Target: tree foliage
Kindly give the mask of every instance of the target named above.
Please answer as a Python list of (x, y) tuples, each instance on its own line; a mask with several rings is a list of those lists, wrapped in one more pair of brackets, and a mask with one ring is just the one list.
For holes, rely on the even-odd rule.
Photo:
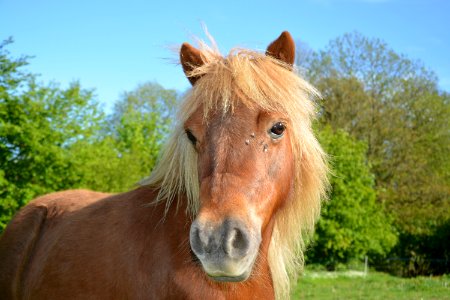
[(396, 254), (404, 257), (411, 255), (411, 246), (406, 244), (416, 239), (404, 239), (408, 236), (428, 236), (450, 218), (450, 143), (450, 106), (449, 95), (437, 89), (437, 76), (420, 62), (411, 60), (389, 48), (387, 44), (378, 39), (370, 39), (357, 33), (349, 33), (331, 41), (325, 50), (309, 53), (301, 63), (307, 76), (319, 89), (323, 95), (321, 103), (321, 124), (328, 124), (335, 129), (343, 129), (357, 139), (368, 144), (367, 157), (375, 177), (375, 185), (378, 200), (394, 215), (396, 226), (402, 235)]
[(90, 189), (114, 192), (126, 191), (131, 188), (140, 180), (149, 174), (156, 161), (161, 146), (167, 135), (171, 125), (171, 117), (178, 97), (174, 90), (168, 90), (155, 83), (147, 83), (137, 87), (134, 91), (124, 93), (121, 99), (117, 102), (111, 115), (107, 117), (101, 125), (101, 129), (93, 140), (82, 140), (72, 146), (72, 150), (77, 154), (79, 161), (79, 168), (87, 169), (83, 176), (81, 185)]
[(17, 209), (35, 196), (52, 191), (69, 188), (77, 183), (77, 176), (72, 167), (71, 154), (68, 150), (72, 144), (92, 134), (96, 128), (92, 126), (101, 115), (93, 101), (91, 91), (83, 90), (78, 83), (73, 83), (66, 89), (62, 89), (54, 84), (44, 85), (37, 82), (35, 75), (22, 71), (22, 67), (26, 66), (28, 57), (24, 57), (17, 59), (10, 58), (6, 47), (11, 41), (9, 40), (1, 44), (0, 51), (0, 185), (0, 211), (1, 217), (0, 226), (5, 226), (6, 222)]
[(36, 76), (23, 70), (28, 63), (29, 57), (13, 58), (6, 49), (11, 40), (7, 40), (0, 45), (0, 229), (4, 228), (16, 210), (37, 196), (54, 191), (76, 188), (86, 188), (110, 192), (126, 191), (150, 172), (171, 122), (170, 115), (176, 100), (176, 92), (151, 83), (143, 84), (133, 91), (125, 93), (117, 103), (112, 115), (107, 116), (99, 110), (92, 91), (83, 89), (76, 81), (64, 90), (55, 84), (43, 84), (38, 82)]
[(367, 162), (366, 155), (367, 147), (365, 143), (356, 141), (345, 132), (339, 129), (334, 132), (328, 125), (319, 132), (320, 142), (330, 157), (332, 170), (331, 183), (331, 192), (329, 201), (323, 205), (321, 218), (318, 223), (313, 240), (313, 247), (308, 254), (309, 261), (326, 265), (329, 269), (333, 269), (341, 263), (347, 263), (353, 259), (360, 259), (367, 255), (378, 257), (386, 255), (395, 244), (397, 238), (391, 223), (391, 218), (387, 214), (383, 205), (376, 201), (376, 193), (374, 189), (374, 177)]

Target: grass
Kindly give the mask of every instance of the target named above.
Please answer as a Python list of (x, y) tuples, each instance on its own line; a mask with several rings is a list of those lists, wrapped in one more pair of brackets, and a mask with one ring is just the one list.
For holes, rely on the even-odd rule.
[(386, 300), (443, 300), (450, 299), (450, 275), (435, 277), (401, 278), (382, 273), (371, 272), (365, 277), (362, 273), (354, 272), (329, 272), (321, 271), (317, 272), (307, 271), (299, 280), (297, 286), (293, 292), (291, 299), (298, 299), (331, 300), (335, 299), (354, 300), (362, 299), (367, 300), (373, 300), (377, 299)]

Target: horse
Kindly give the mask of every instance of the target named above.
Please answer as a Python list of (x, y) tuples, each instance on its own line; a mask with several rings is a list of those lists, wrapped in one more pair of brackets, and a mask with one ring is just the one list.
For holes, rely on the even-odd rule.
[(181, 66), (192, 86), (180, 104), (174, 127), (152, 172), (133, 190), (119, 194), (108, 194), (84, 190), (62, 191), (39, 197), (20, 210), (4, 231), (0, 241), (0, 294), (2, 299), (285, 299), (289, 297), (291, 280), (302, 266), (305, 238), (310, 234), (319, 215), (322, 198), (326, 197), (327, 181), (327, 159), (311, 128), (316, 113), (314, 100), (319, 94), (312, 86), (299, 76), (294, 65), (295, 44), (289, 32), (284, 32), (263, 52), (234, 48), (225, 57), (220, 54), (212, 37), (210, 43), (199, 40), (197, 48), (184, 42), (179, 50)]

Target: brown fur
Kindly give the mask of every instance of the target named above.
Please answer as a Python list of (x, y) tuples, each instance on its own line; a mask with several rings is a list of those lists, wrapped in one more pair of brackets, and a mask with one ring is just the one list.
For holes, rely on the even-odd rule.
[[(181, 105), (179, 121), (150, 177), (143, 182), (140, 188), (123, 194), (113, 195), (80, 190), (55, 193), (34, 200), (17, 214), (0, 239), (0, 296), (9, 299), (286, 299), (289, 294), (289, 274), (296, 266), (294, 258), (303, 245), (302, 233), (310, 231), (318, 215), (320, 204), (327, 183), (325, 157), (311, 130), (313, 107), (308, 95), (315, 94), (314, 89), (290, 71), (292, 39), (284, 33), (268, 49), (269, 56), (249, 51), (239, 51), (225, 59), (216, 52), (184, 45), (180, 54), (183, 68), (194, 87)], [(221, 222), (225, 215), (240, 218), (250, 227), (255, 218), (260, 221), (261, 241), (250, 276), (246, 281), (221, 283), (209, 278), (192, 252), (189, 243), (189, 231), (194, 217)], [(287, 123), (286, 135), (280, 140), (271, 140), (268, 131), (278, 119)], [(191, 129), (199, 140), (195, 148), (186, 137), (185, 128)], [(254, 138), (251, 144), (245, 140)]]
[[(194, 219), (201, 209), (202, 204), (198, 170), (201, 157), (198, 152), (194, 150), (185, 134), (186, 122), (201, 107), (204, 115), (200, 119), (200, 130), (193, 127), (192, 130), (201, 137), (203, 127), (211, 123), (211, 115), (218, 113), (224, 115), (237, 113), (242, 107), (283, 115), (288, 122), (288, 131), (295, 170), (292, 176), (294, 183), (292, 196), (284, 202), (287, 204), (276, 212), (267, 260), (268, 260), (277, 300), (289, 297), (290, 283), (302, 268), (303, 260), (304, 239), (311, 234), (320, 211), (321, 199), (326, 198), (326, 189), (328, 185), (326, 156), (313, 134), (311, 123), (316, 111), (312, 99), (318, 92), (298, 75), (290, 64), (292, 59), (280, 60), (276, 53), (294, 53), (295, 45), (289, 34), (283, 33), (268, 49), (269, 55), (243, 49), (232, 49), (227, 57), (223, 57), (210, 36), (212, 48), (200, 40), (199, 45), (200, 57), (203, 64), (186, 73), (187, 77), (193, 77), (197, 79), (194, 86), (181, 103), (174, 133), (169, 138), (162, 156), (149, 177), (140, 183), (160, 189), (155, 202), (165, 203), (167, 208), (179, 199), (178, 195), (185, 195), (188, 202), (187, 210)], [(229, 139), (227, 148), (239, 151), (240, 147), (235, 147), (235, 139)], [(270, 48), (276, 48), (273, 54)]]
[(287, 65), (292, 66), (295, 60), (295, 44), (293, 39), (289, 32), (283, 31), (279, 38), (270, 44), (267, 49), (266, 54), (286, 63)]
[[(164, 205), (148, 206), (149, 200), (155, 197), (155, 192), (148, 188), (143, 187), (121, 195), (109, 195), (87, 191), (71, 191), (55, 193), (36, 199), (17, 215), (0, 240), (1, 274), (0, 284), (2, 299), (244, 299), (265, 299), (273, 293), (270, 282), (262, 286), (257, 276), (242, 284), (220, 284), (208, 279), (192, 256), (189, 248), (188, 235), (190, 222), (183, 210), (170, 210), (163, 224), (160, 219), (164, 213)], [(37, 233), (39, 237), (35, 244), (33, 251), (24, 251), (20, 245), (31, 246), (30, 240), (35, 238)], [(268, 264), (263, 261), (258, 266), (257, 273), (268, 273)], [(21, 282), (14, 278), (18, 275), (22, 275)], [(261, 249), (266, 252), (267, 244)], [(37, 219), (33, 227), (29, 225)]]
[(34, 247), (41, 234), (41, 228), (45, 220), (47, 213), (47, 207), (38, 207), (28, 206), (19, 213), (11, 223), (3, 235), (0, 245), (0, 291), (5, 299), (16, 299), (20, 297), (21, 286), (27, 265), (33, 253)]

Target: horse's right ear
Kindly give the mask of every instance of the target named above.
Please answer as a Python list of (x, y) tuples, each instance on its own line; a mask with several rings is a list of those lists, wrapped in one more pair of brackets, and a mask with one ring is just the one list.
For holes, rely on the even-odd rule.
[(202, 60), (200, 51), (192, 46), (188, 43), (183, 43), (180, 50), (180, 61), (184, 72), (191, 84), (194, 85), (196, 81), (201, 77), (197, 76), (192, 76), (191, 73), (195, 68), (199, 67), (204, 64), (203, 60)]

